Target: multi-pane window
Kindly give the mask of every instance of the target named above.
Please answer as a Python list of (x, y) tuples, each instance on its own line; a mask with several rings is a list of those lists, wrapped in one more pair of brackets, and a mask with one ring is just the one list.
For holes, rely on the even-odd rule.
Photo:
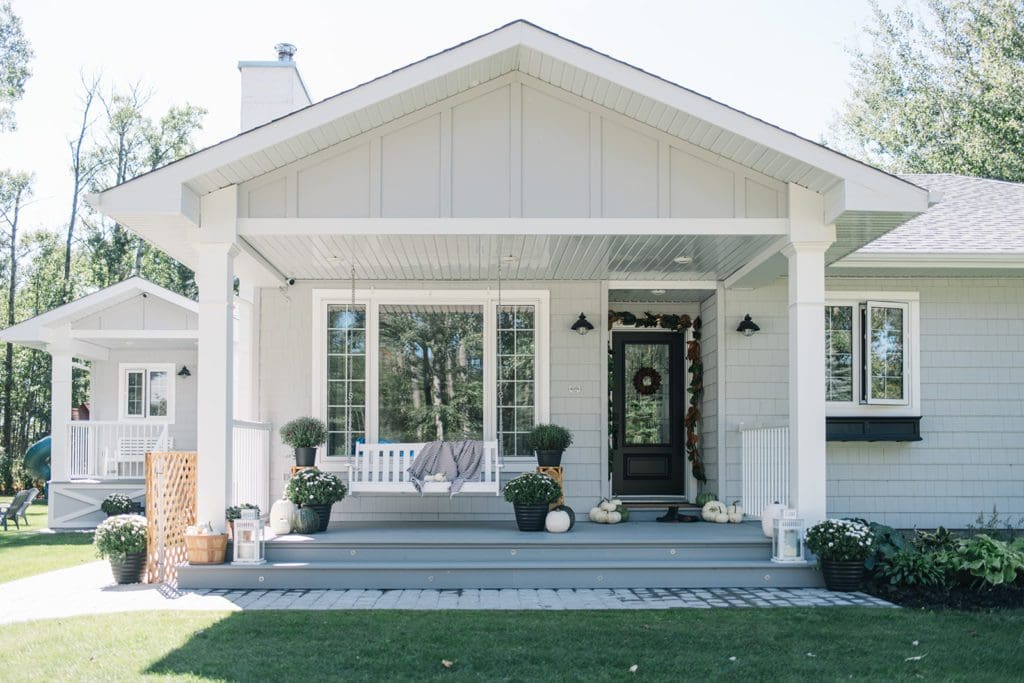
[(354, 454), (356, 442), (365, 438), (366, 370), (366, 312), (364, 306), (330, 305), (327, 311), (327, 421), (328, 432), (327, 454), (338, 456)]
[(526, 443), (526, 435), (536, 423), (535, 404), (535, 389), (536, 373), (535, 360), (536, 334), (535, 307), (531, 305), (499, 307), (497, 313), (498, 384), (496, 402), (498, 410), (497, 432), (501, 441), (503, 455), (531, 455)]
[(173, 414), (173, 384), (171, 374), (173, 365), (144, 367), (126, 366), (121, 367), (120, 399), (121, 403), (120, 410), (121, 416), (125, 418), (171, 418)]
[(909, 330), (909, 304), (901, 302), (864, 301), (829, 305), (825, 307), (826, 400), (832, 403), (879, 405), (909, 405), (909, 364), (906, 355)]

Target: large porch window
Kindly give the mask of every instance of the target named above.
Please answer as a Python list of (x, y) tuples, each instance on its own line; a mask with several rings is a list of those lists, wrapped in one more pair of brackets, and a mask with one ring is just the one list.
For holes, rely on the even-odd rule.
[(327, 457), (351, 456), (358, 442), (414, 442), (467, 439), (500, 440), (503, 456), (529, 456), (524, 438), (535, 423), (547, 420), (547, 317), (548, 295), (547, 291), (503, 291), (500, 303), (493, 291), (434, 291), (378, 290), (357, 292), (354, 304), (349, 291), (317, 290), (314, 294), (314, 408), (326, 417), (328, 432)]
[(136, 365), (120, 364), (119, 369), (119, 419), (149, 419), (173, 422), (174, 404), (173, 364), (160, 364)]

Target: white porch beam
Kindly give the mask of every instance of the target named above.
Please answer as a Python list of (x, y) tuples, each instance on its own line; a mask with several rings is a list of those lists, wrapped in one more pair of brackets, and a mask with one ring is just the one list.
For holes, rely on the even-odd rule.
[[(69, 475), (68, 427), (72, 402), (72, 367), (73, 359), (69, 335), (62, 335), (62, 341), (50, 346), (51, 362), (51, 482), (67, 482)], [(51, 505), (48, 514), (48, 525), (53, 526), (55, 506)]]
[(198, 339), (199, 331), (194, 329), (188, 330), (150, 330), (86, 329), (75, 329), (70, 332), (73, 339), (119, 339), (136, 340), (145, 339), (168, 340), (183, 340)]
[(770, 283), (785, 272), (785, 261), (779, 258), (782, 250), (789, 241), (788, 237), (779, 239), (751, 259), (742, 267), (724, 280), (725, 286), (730, 289), (735, 288), (757, 288)]
[(717, 289), (718, 282), (714, 280), (694, 280), (690, 281), (672, 280), (608, 280), (606, 288), (610, 290), (619, 289), (663, 289), (668, 291), (707, 290), (713, 291)]
[(613, 218), (410, 218), (242, 218), (237, 221), (240, 236), (337, 235), (620, 235), (698, 235), (733, 236), (788, 235), (790, 221), (786, 219), (763, 219), (729, 218), (724, 219), (652, 218), (617, 219)]
[(825, 253), (835, 239), (835, 227), (823, 222), (823, 198), (813, 191), (791, 184), (789, 188), (791, 231), (790, 242), (782, 249), (788, 261), (789, 375), (790, 482), (791, 506), (796, 508), (809, 525), (827, 517), (826, 490), (825, 359), (824, 324), (825, 284)]
[(199, 318), (197, 440), (198, 461), (197, 514), (200, 521), (209, 521), (222, 529), (231, 476), (233, 401), (233, 263), (237, 250), (235, 242), (235, 224), (237, 207), (236, 188), (232, 186), (207, 195), (203, 200), (196, 278), (199, 291)]
[(70, 349), (75, 357), (84, 358), (91, 360), (108, 360), (110, 355), (110, 350), (106, 347), (86, 341), (78, 339), (70, 339)]

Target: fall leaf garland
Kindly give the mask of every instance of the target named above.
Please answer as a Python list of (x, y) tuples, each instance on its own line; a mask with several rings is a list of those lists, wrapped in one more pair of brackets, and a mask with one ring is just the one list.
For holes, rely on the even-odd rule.
[(687, 391), (690, 395), (688, 408), (684, 417), (684, 424), (686, 432), (685, 447), (688, 459), (691, 463), (693, 476), (702, 484), (707, 484), (706, 473), (699, 446), (701, 421), (700, 404), (703, 392), (703, 368), (700, 343), (702, 323), (700, 317), (692, 319), (688, 315), (656, 314), (645, 312), (643, 316), (637, 316), (628, 312), (608, 311), (608, 329), (617, 323), (638, 328), (658, 328), (682, 332), (692, 328), (692, 338), (687, 344), (687, 359), (690, 363), (689, 370), (691, 377)]

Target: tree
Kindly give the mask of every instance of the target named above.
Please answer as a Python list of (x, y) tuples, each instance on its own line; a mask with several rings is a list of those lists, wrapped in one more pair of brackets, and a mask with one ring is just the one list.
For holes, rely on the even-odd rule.
[(72, 188), (69, 219), (66, 232), (63, 274), (60, 303), (65, 303), (74, 297), (71, 275), (71, 268), (74, 236), (77, 223), (82, 192), (91, 184), (95, 176), (102, 168), (102, 160), (99, 155), (90, 153), (87, 148), (89, 132), (92, 126), (91, 109), (99, 89), (99, 79), (95, 77), (88, 81), (83, 76), (81, 97), (82, 109), (81, 121), (77, 135), (68, 142), (71, 160)]
[[(33, 175), (23, 172), (5, 171), (0, 172), (0, 223), (7, 232), (3, 235), (8, 242), (8, 268), (7, 327), (12, 325), (16, 322), (15, 312), (16, 296), (18, 280), (18, 256), (17, 243), (20, 212), (23, 206), (31, 198)], [(12, 483), (12, 468), (14, 456), (12, 449), (13, 422), (12, 395), (14, 380), (14, 344), (6, 343), (4, 369), (3, 420), (2, 437), (3, 457), (0, 461), (0, 485), (5, 491), (10, 490)]]
[(13, 13), (10, 2), (6, 0), (0, 4), (0, 132), (15, 129), (16, 124), (12, 105), (23, 97), (25, 83), (31, 74), (28, 64), (34, 54), (22, 31), (21, 19)]
[(866, 30), (869, 48), (853, 50), (853, 90), (841, 109), (834, 130), (837, 146), (870, 162), (896, 172), (955, 173), (1024, 182), (1024, 4), (1019, 0), (925, 0), (922, 13), (914, 13), (905, 2), (889, 13), (873, 1), (873, 23)]

